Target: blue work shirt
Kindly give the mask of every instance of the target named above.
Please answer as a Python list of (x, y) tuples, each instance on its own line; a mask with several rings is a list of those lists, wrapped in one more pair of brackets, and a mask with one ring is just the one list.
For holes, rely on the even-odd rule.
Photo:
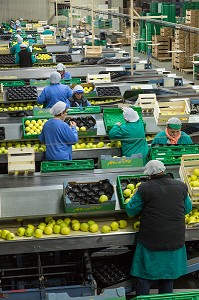
[(66, 80), (71, 79), (71, 76), (69, 72), (65, 72), (63, 80), (64, 79), (68, 79)]
[(44, 143), (45, 143), (46, 147), (46, 159), (49, 160), (72, 160), (72, 144), (75, 144), (78, 140), (78, 134), (75, 126), (71, 127), (66, 123), (59, 119), (53, 118), (47, 121), (44, 125), (42, 131), (39, 136), (39, 140)]
[(72, 96), (72, 90), (66, 85), (61, 84), (57, 83), (59, 84), (51, 84), (43, 89), (42, 93), (40, 95), (37, 100), (38, 103), (41, 104), (45, 104), (46, 106), (46, 108), (50, 108), (59, 101), (61, 101), (65, 103), (68, 103), (70, 107), (70, 103), (68, 99)]

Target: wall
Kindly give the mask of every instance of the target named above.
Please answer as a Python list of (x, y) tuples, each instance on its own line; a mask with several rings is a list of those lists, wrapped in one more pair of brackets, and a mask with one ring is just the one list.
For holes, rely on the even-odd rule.
[(49, 18), (49, 1), (47, 0), (0, 0), (0, 22), (9, 20), (12, 18), (16, 19), (22, 17), (20, 18), (31, 20), (48, 20)]

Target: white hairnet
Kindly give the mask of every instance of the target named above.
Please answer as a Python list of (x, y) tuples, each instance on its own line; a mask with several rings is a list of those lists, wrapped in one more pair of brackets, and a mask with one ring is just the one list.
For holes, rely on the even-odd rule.
[(123, 110), (123, 115), (124, 119), (128, 122), (137, 122), (139, 119), (139, 117), (138, 113), (131, 108), (128, 107), (124, 107)]
[(17, 43), (22, 43), (23, 42), (23, 38), (19, 36), (17, 38)]
[(32, 35), (30, 34), (26, 36), (28, 37), (26, 38), (32, 38)]
[(76, 85), (73, 90), (74, 95), (76, 93), (84, 93), (84, 88), (80, 85)]
[(55, 71), (51, 73), (49, 79), (51, 84), (56, 84), (60, 82), (61, 78), (60, 72), (59, 74), (57, 71)]
[(23, 31), (19, 28), (15, 31), (19, 32)]
[(69, 105), (69, 104), (63, 102), (63, 101), (59, 101), (50, 109), (50, 113), (55, 116), (59, 115), (61, 113), (70, 106)]
[(167, 121), (167, 124), (171, 124), (182, 125), (181, 121), (179, 121), (181, 120), (175, 117), (173, 117), (171, 118)]
[(64, 71), (66, 69), (64, 65), (62, 63), (58, 63), (56, 67), (57, 71)]
[(160, 161), (156, 160), (152, 160), (150, 161), (145, 165), (144, 174), (151, 175), (159, 174), (160, 173), (164, 172), (166, 168), (165, 168), (164, 164)]
[(27, 44), (22, 44), (24, 43), (20, 44), (20, 47), (23, 48), (27, 48)]
[(16, 20), (15, 24), (18, 25), (20, 25), (20, 21), (18, 20)]

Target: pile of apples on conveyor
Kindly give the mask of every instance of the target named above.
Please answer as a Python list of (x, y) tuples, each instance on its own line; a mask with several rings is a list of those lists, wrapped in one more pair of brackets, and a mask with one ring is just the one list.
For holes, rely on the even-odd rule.
[(41, 53), (37, 55), (36, 54), (36, 59), (39, 60), (44, 61), (52, 59), (52, 56), (48, 54)]
[(46, 150), (46, 146), (38, 141), (29, 141), (25, 142), (16, 141), (12, 142), (1, 142), (0, 145), (0, 154), (7, 154), (8, 152), (8, 148), (12, 147), (15, 148), (22, 148), (26, 147), (30, 148), (34, 148), (35, 152), (45, 152)]
[(26, 135), (31, 135), (40, 134), (42, 130), (44, 124), (49, 120), (45, 119), (33, 120), (35, 119), (31, 120), (26, 120), (24, 124), (25, 126), (25, 131)]
[(107, 99), (95, 100), (93, 99), (92, 101), (92, 99), (88, 101), (92, 104), (90, 105), (97, 105), (101, 104), (110, 103), (118, 101), (122, 101), (122, 99), (114, 98), (116, 99)]
[(38, 107), (43, 108), (43, 105), (36, 104), (32, 102), (24, 103), (16, 102), (18, 103), (4, 104), (0, 104), (0, 112), (12, 111), (27, 110), (34, 110), (32, 109)]
[[(129, 225), (126, 220), (113, 221), (111, 222), (105, 221), (108, 223), (100, 226), (93, 220), (84, 220), (83, 222), (76, 219), (72, 219), (68, 217), (63, 219), (58, 219), (56, 220), (51, 217), (45, 217), (43, 222), (40, 222), (38, 225), (28, 224), (25, 226), (21, 226), (17, 228), (16, 232), (10, 232), (10, 230), (4, 229), (0, 230), (0, 238), (7, 240), (15, 240), (16, 236), (21, 237), (29, 238), (33, 237), (37, 238), (41, 238), (44, 236), (50, 236), (53, 234), (57, 236), (58, 234), (62, 235), (66, 235), (73, 234), (73, 232), (83, 232), (86, 234), (91, 233), (98, 234), (102, 233), (104, 234), (124, 229)], [(22, 218), (18, 218), (17, 221), (22, 222), (23, 220)]]
[(77, 141), (79, 142), (74, 145), (72, 145), (73, 152), (75, 150), (89, 149), (102, 148), (107, 148), (105, 147), (112, 148), (120, 148), (121, 146), (121, 142), (119, 141), (112, 141), (107, 143), (99, 139), (91, 138), (86, 138), (84, 139), (80, 139)]

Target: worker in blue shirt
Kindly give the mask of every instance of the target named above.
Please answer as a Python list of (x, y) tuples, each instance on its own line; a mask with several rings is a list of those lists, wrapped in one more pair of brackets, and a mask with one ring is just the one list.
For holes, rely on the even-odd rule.
[(73, 107), (82, 107), (91, 106), (90, 102), (84, 97), (84, 90), (82, 86), (80, 85), (76, 85), (73, 90), (73, 94), (71, 98), (69, 99), (70, 101), (70, 106)]
[(191, 212), (192, 208), (192, 203), (188, 193), (188, 188), (183, 182), (171, 178), (169, 174), (164, 173), (166, 168), (162, 162), (157, 160), (151, 160), (146, 164), (144, 173), (149, 176), (149, 180), (140, 184), (137, 190), (125, 207), (127, 214), (132, 217), (140, 216), (140, 226), (136, 248), (131, 269), (131, 275), (137, 277), (137, 283), (136, 292), (137, 296), (142, 295), (149, 295), (150, 287), (155, 281), (158, 281), (159, 294), (169, 293), (173, 293), (173, 280), (187, 273), (187, 259), (185, 243), (185, 215)]
[(58, 63), (56, 68), (57, 72), (59, 72), (61, 76), (61, 79), (65, 79), (67, 80), (71, 79), (71, 76), (69, 72), (66, 72), (66, 68), (62, 63)]
[(123, 116), (126, 122), (123, 126), (120, 122), (116, 123), (113, 127), (109, 132), (109, 137), (112, 141), (113, 139), (120, 140), (121, 140), (122, 146), (122, 155), (125, 156), (130, 157), (131, 155), (141, 153), (145, 162), (148, 151), (148, 145), (145, 136), (145, 131), (143, 123), (139, 118), (139, 116), (137, 112), (131, 108), (127, 107), (123, 107)]
[(181, 131), (182, 124), (180, 120), (174, 116), (167, 121), (167, 125), (165, 130), (158, 133), (153, 140), (151, 144), (151, 145), (160, 144), (165, 145), (169, 144), (174, 145), (178, 145), (193, 144), (193, 142), (189, 135), (188, 136), (185, 132)]
[(46, 147), (46, 160), (72, 160), (72, 145), (78, 142), (78, 134), (76, 128), (76, 124), (74, 121), (70, 121), (70, 126), (64, 121), (67, 115), (67, 110), (69, 107), (68, 103), (66, 103), (59, 101), (49, 110), (55, 117), (48, 120), (44, 125), (42, 131), (39, 136), (39, 140), (44, 143), (45, 143)]
[(50, 85), (44, 88), (37, 100), (38, 103), (40, 104), (44, 104), (46, 108), (50, 108), (59, 101), (61, 101), (68, 104), (70, 107), (70, 103), (68, 99), (72, 96), (72, 90), (66, 85), (60, 84), (61, 76), (58, 72), (54, 71), (55, 72), (52, 72), (49, 79), (50, 81)]

